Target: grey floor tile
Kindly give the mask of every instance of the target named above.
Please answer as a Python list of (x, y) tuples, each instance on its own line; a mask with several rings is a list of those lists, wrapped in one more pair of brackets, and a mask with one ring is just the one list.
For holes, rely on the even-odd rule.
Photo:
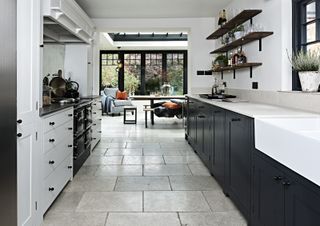
[(203, 193), (213, 212), (223, 212), (233, 210), (237, 209), (236, 208), (232, 202), (228, 197), (226, 197), (222, 191), (223, 190), (217, 190), (215, 191), (204, 191)]
[(62, 192), (58, 197), (53, 204), (50, 209), (51, 212), (73, 212), (75, 211), (77, 206), (82, 198), (84, 194), (84, 192)]
[(124, 156), (123, 163), (124, 164), (164, 164), (164, 160), (162, 156)]
[(86, 192), (83, 196), (77, 208), (77, 212), (111, 212), (118, 211), (116, 212), (127, 211), (142, 211), (142, 192)]
[(192, 173), (192, 175), (210, 176), (211, 175), (209, 171), (205, 165), (201, 163), (202, 164), (188, 164), (189, 167)]
[(108, 165), (121, 164), (122, 162), (123, 156), (101, 156), (91, 155), (86, 161), (84, 164), (84, 166), (101, 165)]
[(143, 152), (144, 155), (147, 156), (157, 156), (161, 155), (168, 156), (177, 156), (181, 155), (181, 154), (179, 150), (175, 150), (159, 149), (144, 149)]
[(103, 178), (91, 178), (80, 180), (75, 179), (67, 185), (67, 186), (64, 191), (69, 192), (93, 192), (95, 191), (100, 192), (107, 191), (111, 191), (114, 189), (117, 178), (118, 177), (107, 177)]
[(138, 149), (123, 149), (111, 148), (107, 150), (105, 154), (107, 156), (122, 156), (120, 155), (127, 156), (141, 156), (142, 154), (142, 148)]
[(153, 190), (160, 191), (171, 190), (168, 177), (158, 177), (154, 176), (152, 177), (118, 177), (117, 183), (115, 189), (117, 191), (142, 191)]
[(198, 191), (144, 191), (144, 211), (147, 212), (191, 212), (189, 211), (196, 212), (207, 212), (211, 210), (207, 203), (202, 193)]
[(48, 213), (45, 217), (42, 226), (104, 226), (106, 221), (107, 213), (67, 213), (63, 212), (65, 213)]
[(108, 217), (106, 226), (180, 226), (180, 222), (176, 213), (110, 213)]
[(91, 154), (93, 155), (100, 156), (104, 156), (107, 150), (106, 148), (101, 148), (103, 149), (99, 148), (101, 149), (95, 148), (92, 152)]
[(229, 211), (229, 212), (207, 213), (179, 213), (182, 225), (185, 226), (247, 226), (247, 224), (244, 218), (236, 211)]
[(180, 175), (191, 175), (191, 173), (187, 165), (183, 164), (179, 164), (175, 165), (173, 164), (169, 164), (171, 165), (145, 165), (144, 168), (144, 175), (147, 176), (161, 176)]
[(170, 176), (170, 182), (173, 190), (184, 190), (203, 191), (220, 190), (221, 188), (220, 187), (213, 177), (209, 176)]
[(107, 165), (105, 166), (100, 166), (97, 170), (95, 174), (95, 176), (101, 177), (112, 176), (142, 176), (142, 165)]
[(201, 160), (196, 156), (189, 156), (185, 155), (187, 156), (166, 156), (164, 157), (166, 165), (167, 164), (202, 164)]
[(73, 180), (78, 179), (76, 180), (81, 179), (79, 180), (84, 179), (89, 179), (87, 178), (91, 179), (95, 174), (98, 168), (98, 166), (82, 166), (75, 176)]

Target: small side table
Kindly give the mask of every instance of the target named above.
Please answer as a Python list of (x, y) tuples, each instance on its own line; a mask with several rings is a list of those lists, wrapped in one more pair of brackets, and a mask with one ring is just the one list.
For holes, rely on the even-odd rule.
[[(135, 106), (126, 106), (122, 109), (124, 109), (124, 124), (137, 124), (137, 107)], [(130, 119), (131, 120), (127, 119), (127, 112), (131, 112), (133, 113), (135, 117), (134, 120)]]

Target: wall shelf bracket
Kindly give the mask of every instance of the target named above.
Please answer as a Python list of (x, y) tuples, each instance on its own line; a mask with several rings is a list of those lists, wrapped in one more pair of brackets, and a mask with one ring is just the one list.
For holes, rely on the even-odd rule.
[(221, 80), (225, 79), (224, 78), (224, 73), (225, 72), (221, 71)]
[(259, 42), (259, 50), (261, 53), (262, 49), (262, 39), (260, 37)]
[(254, 77), (253, 76), (253, 67), (251, 65), (250, 70), (250, 78)]
[(236, 70), (234, 68), (233, 73), (233, 79), (236, 79)]

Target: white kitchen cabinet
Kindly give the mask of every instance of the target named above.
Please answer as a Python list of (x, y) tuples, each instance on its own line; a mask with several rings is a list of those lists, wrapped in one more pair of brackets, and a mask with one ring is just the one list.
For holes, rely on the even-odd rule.
[(41, 145), (39, 137), (40, 127), (39, 109), (40, 65), (41, 26), (41, 0), (17, 0), (17, 136), (17, 212), (18, 226), (37, 226), (41, 224), (42, 216), (39, 210), (40, 194), (40, 184), (41, 152)]
[(93, 120), (92, 131), (92, 137), (91, 150), (93, 150), (98, 143), (99, 143), (101, 139), (101, 135), (102, 131), (101, 130), (102, 114), (102, 110), (100, 98), (96, 99), (94, 99), (92, 105), (92, 116)]
[(72, 180), (73, 170), (73, 108), (68, 108), (46, 116), (42, 120), (42, 171), (42, 204), (41, 206), (43, 215), (68, 182), (68, 181)]

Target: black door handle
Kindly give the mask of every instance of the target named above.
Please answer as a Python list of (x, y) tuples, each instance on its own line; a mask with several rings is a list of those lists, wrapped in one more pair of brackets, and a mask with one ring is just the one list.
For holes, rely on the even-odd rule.
[(72, 169), (73, 167), (72, 166), (68, 166), (68, 169)]
[(22, 137), (22, 133), (18, 133), (17, 136), (18, 137)]
[(291, 183), (287, 181), (283, 181), (285, 182), (282, 182), (282, 185), (286, 187), (290, 186), (291, 184)]
[(68, 145), (69, 149), (70, 148), (74, 145)]
[(49, 187), (49, 191), (54, 191), (55, 190), (54, 187)]
[(49, 125), (53, 126), (54, 124), (55, 126), (55, 122), (49, 122)]
[(17, 121), (18, 124), (21, 124), (22, 122), (21, 118), (20, 120), (19, 118)]
[(283, 179), (281, 176), (276, 176), (272, 178), (276, 181), (279, 181)]
[(51, 143), (55, 142), (55, 139), (49, 139), (50, 144)]
[(68, 130), (73, 130), (73, 128), (68, 128)]
[(56, 162), (54, 161), (49, 161), (49, 164), (52, 165)]
[(72, 114), (68, 114), (69, 117), (72, 117), (74, 115)]

